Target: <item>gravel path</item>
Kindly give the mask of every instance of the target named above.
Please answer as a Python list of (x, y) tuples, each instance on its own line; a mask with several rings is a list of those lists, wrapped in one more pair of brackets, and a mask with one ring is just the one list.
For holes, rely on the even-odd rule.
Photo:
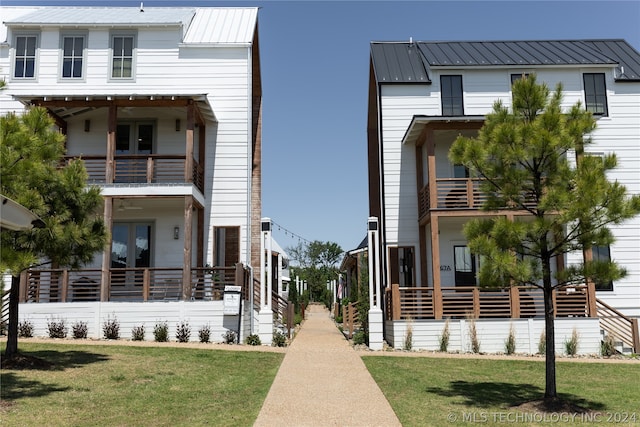
[(401, 426), (399, 421), (388, 402), (366, 368), (360, 357), (347, 342), (330, 318), (328, 311), (323, 306), (311, 305), (308, 310), (302, 328), (288, 349), (254, 426)]

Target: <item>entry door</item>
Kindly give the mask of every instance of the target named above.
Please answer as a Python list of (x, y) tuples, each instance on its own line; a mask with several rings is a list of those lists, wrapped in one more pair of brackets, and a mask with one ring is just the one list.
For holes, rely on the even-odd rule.
[(475, 258), (468, 247), (469, 246), (454, 246), (454, 259), (455, 281), (455, 286), (476, 286), (476, 275)]
[(389, 247), (389, 253), (391, 284), (398, 284), (402, 287), (413, 287), (415, 282), (414, 257), (414, 247)]
[[(147, 155), (152, 153), (153, 149), (154, 131), (154, 123), (136, 122), (130, 123), (121, 123), (117, 125), (116, 138), (116, 156), (137, 155)], [(147, 158), (141, 158), (139, 159), (121, 159), (117, 160), (116, 175), (116, 182), (146, 182)]]
[[(151, 233), (152, 227), (150, 223), (114, 223), (112, 231), (112, 241), (111, 264), (111, 268), (145, 268), (151, 266)], [(119, 273), (114, 273), (114, 282), (142, 284), (142, 271)]]

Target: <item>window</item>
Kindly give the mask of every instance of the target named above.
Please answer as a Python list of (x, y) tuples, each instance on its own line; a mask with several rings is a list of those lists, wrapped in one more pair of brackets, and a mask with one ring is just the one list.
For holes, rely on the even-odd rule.
[(464, 115), (463, 108), (462, 75), (443, 75), (441, 78), (441, 91), (442, 113), (443, 116), (459, 116)]
[(116, 35), (112, 37), (112, 70), (111, 77), (115, 79), (131, 79), (133, 76), (133, 65), (134, 43), (134, 36), (130, 35)]
[(34, 35), (16, 36), (15, 59), (15, 63), (14, 78), (35, 78), (35, 69), (37, 40), (37, 36)]
[(475, 257), (471, 252), (468, 246), (454, 246), (454, 260), (455, 282), (455, 286), (476, 286), (476, 272)]
[(83, 58), (85, 39), (83, 36), (63, 36), (62, 45), (62, 78), (70, 78), (77, 79), (82, 78), (83, 68)]
[(584, 84), (585, 100), (586, 110), (591, 112), (595, 115), (601, 115), (605, 116), (608, 114), (607, 107), (606, 94), (605, 77), (604, 73), (585, 73), (583, 76)]
[(414, 247), (390, 247), (389, 252), (390, 272), (391, 284), (398, 284), (402, 287), (413, 287), (415, 282), (414, 255)]
[(215, 241), (214, 256), (214, 266), (227, 267), (234, 267), (240, 260), (240, 227), (214, 227), (214, 237)]
[(511, 86), (518, 80), (522, 79), (523, 77), (525, 78), (529, 76), (529, 74), (527, 73), (522, 73), (518, 74), (511, 74), (510, 76), (511, 82)]
[[(610, 252), (610, 248), (607, 244), (607, 246), (592, 246), (592, 255), (593, 261), (610, 262), (611, 260)], [(610, 281), (605, 283), (595, 283), (596, 290), (601, 291), (613, 291), (613, 283), (614, 282)]]

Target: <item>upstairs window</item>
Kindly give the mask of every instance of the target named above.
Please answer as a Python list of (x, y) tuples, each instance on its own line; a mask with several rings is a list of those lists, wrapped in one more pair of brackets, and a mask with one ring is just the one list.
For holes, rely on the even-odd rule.
[(444, 75), (440, 77), (441, 85), (441, 91), (442, 113), (443, 116), (464, 116), (463, 107), (462, 75)]
[(518, 74), (511, 74), (510, 77), (511, 83), (511, 87), (517, 81), (523, 78), (527, 78), (529, 75), (529, 73), (522, 73)]
[(83, 77), (83, 60), (85, 40), (84, 36), (64, 36), (62, 43), (62, 78), (66, 78), (79, 79)]
[(36, 48), (37, 50), (37, 36), (33, 35), (16, 36), (15, 53), (15, 61), (14, 78), (35, 78)]
[(608, 114), (607, 107), (605, 77), (604, 73), (586, 73), (583, 75), (586, 110), (592, 112), (592, 114), (597, 115), (605, 116)]
[(134, 36), (130, 35), (116, 35), (112, 37), (112, 68), (111, 77), (115, 79), (131, 79), (133, 75), (134, 44), (135, 40)]

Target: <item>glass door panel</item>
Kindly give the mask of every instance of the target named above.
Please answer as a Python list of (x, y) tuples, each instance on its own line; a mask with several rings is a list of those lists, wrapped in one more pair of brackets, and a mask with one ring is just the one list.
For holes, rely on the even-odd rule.
[(476, 277), (475, 258), (473, 254), (471, 254), (470, 249), (466, 246), (454, 246), (454, 259), (455, 281), (456, 286), (476, 286)]

